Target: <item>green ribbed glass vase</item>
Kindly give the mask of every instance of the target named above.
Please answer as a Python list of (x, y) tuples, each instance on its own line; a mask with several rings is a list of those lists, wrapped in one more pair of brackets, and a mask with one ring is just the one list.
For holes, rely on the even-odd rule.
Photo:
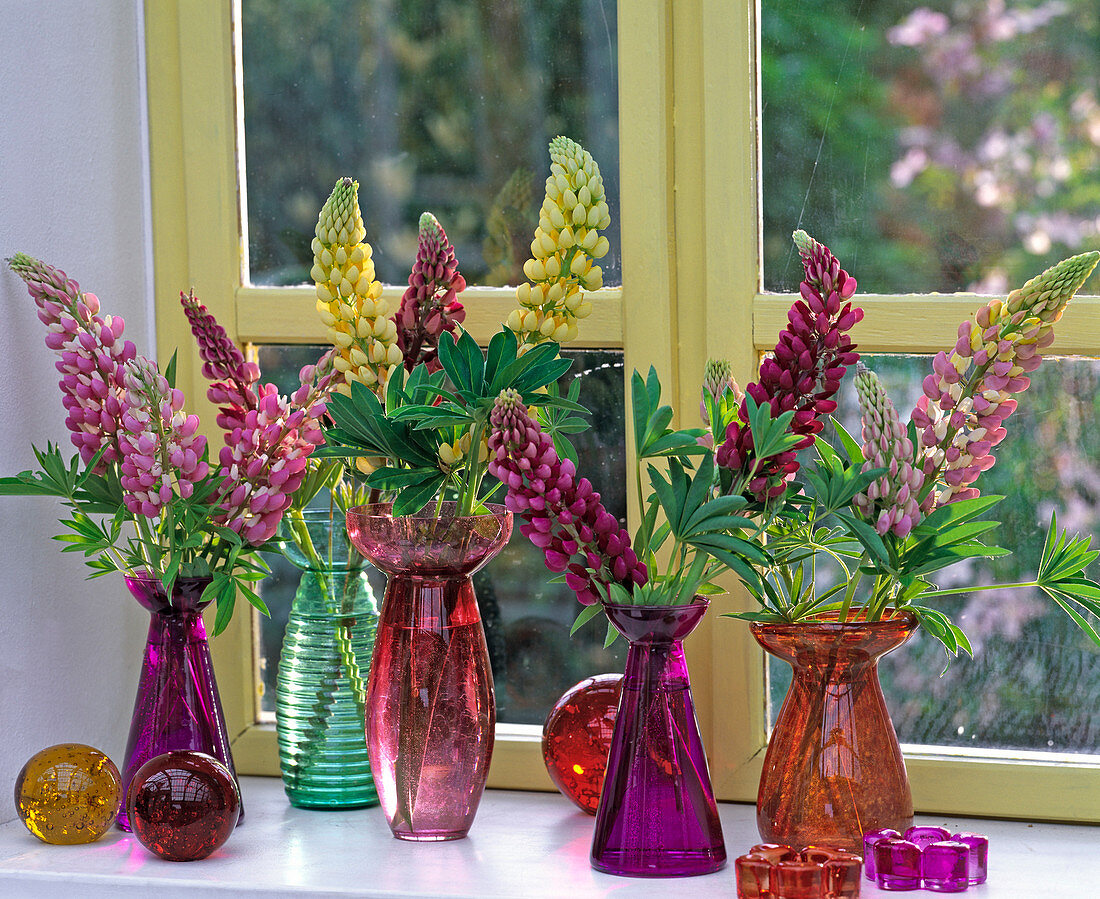
[[(304, 569), (290, 612), (281, 652), (276, 687), (276, 720), (280, 765), (286, 793), (291, 804), (300, 808), (329, 809), (357, 808), (378, 803), (364, 733), (364, 697), (378, 619), (377, 606), (363, 568), (338, 567)], [(285, 554), (298, 565), (304, 563), (288, 548)]]

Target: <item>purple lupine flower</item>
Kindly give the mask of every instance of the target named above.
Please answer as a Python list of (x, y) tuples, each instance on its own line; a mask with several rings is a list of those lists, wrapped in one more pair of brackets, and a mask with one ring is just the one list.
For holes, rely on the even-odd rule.
[(309, 456), (322, 439), (318, 420), (326, 413), (325, 400), (332, 388), (334, 371), (331, 353), (322, 358), (324, 363), (302, 369), (302, 384), (289, 399), (279, 394), (274, 384), (264, 384), (259, 389), (256, 406), (244, 412), (241, 425), (228, 433), (219, 457), (220, 471), (226, 485), (219, 520), (251, 544), (260, 545), (273, 537), (286, 510), (305, 475)]
[(125, 492), (124, 503), (131, 513), (153, 518), (176, 496), (187, 498), (192, 495), (195, 483), (206, 477), (210, 467), (203, 459), (207, 439), (198, 433), (199, 421), (198, 415), (185, 415), (183, 391), (171, 388), (152, 361), (139, 356), (125, 364), (126, 402), (118, 437), (121, 454), (120, 481)]
[[(761, 362), (759, 380), (745, 389), (758, 405), (770, 405), (772, 417), (794, 410), (790, 431), (803, 437), (793, 449), (760, 461), (746, 488), (761, 502), (782, 495), (798, 467), (796, 451), (811, 444), (824, 425), (818, 416), (833, 413), (837, 404), (833, 399), (847, 368), (860, 358), (847, 332), (864, 317), (862, 309), (847, 301), (856, 293), (856, 280), (843, 270), (829, 250), (801, 230), (794, 233), (806, 275), (800, 286), (801, 297), (788, 312), (788, 328), (781, 333), (772, 356)], [(739, 420), (728, 425), (724, 441), (716, 453), (716, 464), (747, 476), (754, 464), (754, 445), (748, 422), (747, 404), (742, 404)]]
[(9, 260), (10, 267), (24, 280), (38, 308), (38, 318), (49, 328), (45, 343), (62, 357), (56, 366), (62, 377), (59, 383), (67, 412), (66, 425), (72, 433), (71, 440), (85, 463), (89, 462), (101, 448), (106, 447), (99, 465), (100, 472), (120, 458), (117, 432), (124, 409), (125, 388), (123, 366), (136, 355), (134, 343), (123, 340), (124, 320), (117, 316), (99, 317), (99, 302), (95, 294), (81, 293), (79, 284), (54, 267), (21, 253)]
[(254, 386), (259, 378), (259, 367), (254, 363), (246, 361), (240, 349), (228, 336), (225, 330), (203, 304), (199, 303), (192, 291), (187, 294), (181, 292), (180, 298), (203, 362), (202, 375), (212, 382), (207, 394), (211, 402), (218, 406), (217, 425), (227, 432), (243, 426), (243, 414), (245, 410), (256, 407), (257, 398)]
[(880, 536), (892, 532), (899, 538), (905, 538), (921, 518), (918, 502), (919, 493), (924, 482), (924, 473), (914, 462), (914, 447), (901, 423), (897, 412), (874, 372), (857, 363), (855, 385), (862, 414), (863, 455), (866, 460), (861, 470), (865, 472), (873, 468), (886, 468), (887, 472), (870, 484), (865, 493), (855, 496), (855, 503), (865, 518), (873, 524)]
[(1065, 259), (1011, 293), (1005, 301), (993, 300), (960, 326), (957, 341), (950, 353), (940, 351), (933, 360), (933, 371), (922, 383), (923, 392), (911, 417), (921, 436), (920, 464), (927, 484), (943, 481), (942, 491), (929, 490), (920, 507), (926, 513), (939, 505), (977, 496), (980, 492), (973, 485), (982, 471), (988, 470), (996, 461), (990, 450), (1007, 435), (1003, 423), (1018, 406), (1012, 395), (1027, 389), (1031, 381), (1026, 375), (1040, 366), (1043, 350), (1053, 342), (1053, 328), (1070, 300), (1095, 268), (1100, 254), (1092, 252)]
[(453, 333), (456, 325), (465, 319), (465, 309), (455, 296), (467, 287), (464, 277), (459, 273), (455, 252), (442, 227), (431, 213), (426, 212), (420, 217), (417, 256), (399, 309), (394, 318), (397, 328), (397, 341), (403, 355), (406, 369), (411, 372), (417, 363), (426, 363), (430, 371), (438, 371), (441, 366), (437, 357), (438, 340), (444, 331)]
[(553, 572), (565, 572), (566, 582), (585, 606), (607, 598), (610, 583), (620, 583), (629, 591), (648, 580), (646, 566), (639, 561), (630, 545), (630, 535), (601, 504), (600, 495), (586, 478), (578, 478), (572, 461), (560, 459), (550, 438), (531, 417), (516, 391), (506, 388), (497, 399), (490, 417), (489, 472), (507, 487), (505, 506), (521, 519), (520, 531), (544, 552), (547, 567)]

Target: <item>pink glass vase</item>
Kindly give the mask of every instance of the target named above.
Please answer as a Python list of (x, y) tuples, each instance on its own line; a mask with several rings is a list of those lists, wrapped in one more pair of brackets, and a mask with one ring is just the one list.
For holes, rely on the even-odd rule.
[[(200, 599), (210, 581), (209, 577), (177, 578), (169, 596), (158, 578), (134, 574), (124, 579), (134, 598), (152, 614), (122, 772), (124, 802), (118, 818), (119, 828), (131, 831), (125, 801), (134, 774), (150, 759), (171, 751), (188, 750), (205, 753), (216, 758), (236, 777), (227, 730), (215, 679), (202, 613), (208, 602)], [(238, 824), (245, 816), (242, 803)]]
[(596, 819), (591, 858), (592, 867), (610, 874), (645, 877), (690, 876), (714, 872), (725, 866), (726, 853), (706, 759), (698, 729), (682, 641), (700, 622), (709, 604), (705, 598), (697, 598), (693, 603), (675, 606), (604, 605), (611, 623), (629, 642), (623, 686)]
[(751, 632), (764, 649), (793, 666), (793, 679), (775, 724), (764, 761), (757, 801), (758, 830), (766, 842), (783, 844), (799, 850), (811, 845), (828, 845), (861, 853), (864, 832), (887, 828), (904, 831), (913, 823), (913, 804), (904, 761), (878, 679), (878, 659), (905, 642), (917, 626), (914, 615), (907, 612), (885, 620), (842, 622), (825, 619), (795, 624), (753, 623)]
[(392, 517), (388, 503), (350, 509), (347, 516), (348, 536), (364, 556), (388, 577), (372, 660), (366, 698), (366, 734), (373, 778), (394, 837), (415, 841), (436, 841), (463, 838), (470, 828), (486, 783), (494, 740), (495, 714), (493, 684), (486, 642), (471, 576), (501, 550), (511, 535), (512, 515), (501, 506), (489, 506), (487, 515), (455, 516), (455, 503), (445, 503), (438, 518), (431, 506), (415, 516)]

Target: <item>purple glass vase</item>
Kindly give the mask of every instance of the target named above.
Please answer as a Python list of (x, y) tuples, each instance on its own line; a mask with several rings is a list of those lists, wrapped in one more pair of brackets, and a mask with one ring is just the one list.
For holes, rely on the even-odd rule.
[(501, 506), (492, 504), (485, 515), (455, 516), (455, 503), (449, 501), (438, 518), (430, 508), (414, 516), (392, 516), (388, 503), (357, 507), (347, 513), (348, 536), (364, 556), (388, 577), (375, 643), (366, 696), (366, 736), (374, 783), (394, 837), (414, 841), (454, 840), (467, 836), (485, 786), (494, 742), (495, 702), (487, 645), (471, 577), (503, 548), (511, 535), (512, 515)]
[(604, 605), (609, 621), (629, 642), (623, 685), (595, 827), (590, 863), (598, 870), (618, 875), (648, 877), (690, 876), (715, 872), (725, 865), (726, 853), (705, 756), (697, 724), (682, 641), (700, 622), (709, 603), (704, 597), (680, 606)]
[[(219, 697), (201, 611), (209, 602), (200, 599), (211, 579), (207, 577), (176, 578), (170, 597), (157, 577), (134, 575), (125, 577), (127, 586), (137, 601), (151, 613), (151, 619), (122, 772), (123, 796), (127, 795), (132, 778), (146, 761), (170, 751), (189, 750), (206, 753), (221, 761), (236, 778), (227, 731)], [(127, 832), (131, 830), (124, 802), (118, 818), (118, 826)], [(238, 824), (245, 816), (242, 803)]]

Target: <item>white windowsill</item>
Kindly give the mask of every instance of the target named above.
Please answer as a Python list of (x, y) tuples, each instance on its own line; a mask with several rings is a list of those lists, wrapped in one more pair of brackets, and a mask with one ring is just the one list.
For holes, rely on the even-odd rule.
[[(266, 896), (468, 897), (474, 899), (513, 897), (682, 897), (735, 896), (733, 859), (758, 840), (752, 805), (723, 803), (720, 807), (729, 864), (720, 872), (706, 877), (646, 880), (614, 877), (596, 872), (587, 863), (593, 822), (557, 794), (487, 791), (468, 839), (442, 844), (414, 844), (393, 840), (379, 808), (342, 812), (314, 812), (289, 807), (277, 778), (250, 777), (241, 779), (248, 817), (223, 848), (206, 860), (192, 863), (169, 863), (152, 856), (130, 836), (114, 829), (98, 842), (83, 846), (49, 846), (35, 839), (17, 820), (0, 828), (0, 895), (7, 897), (185, 896), (189, 897)], [(1092, 827), (920, 816), (918, 822), (986, 833), (991, 840), (989, 881), (962, 894), (980, 899), (1037, 899), (1100, 895), (1100, 829)], [(881, 892), (864, 879), (863, 897), (938, 895), (924, 891), (906, 894)]]

